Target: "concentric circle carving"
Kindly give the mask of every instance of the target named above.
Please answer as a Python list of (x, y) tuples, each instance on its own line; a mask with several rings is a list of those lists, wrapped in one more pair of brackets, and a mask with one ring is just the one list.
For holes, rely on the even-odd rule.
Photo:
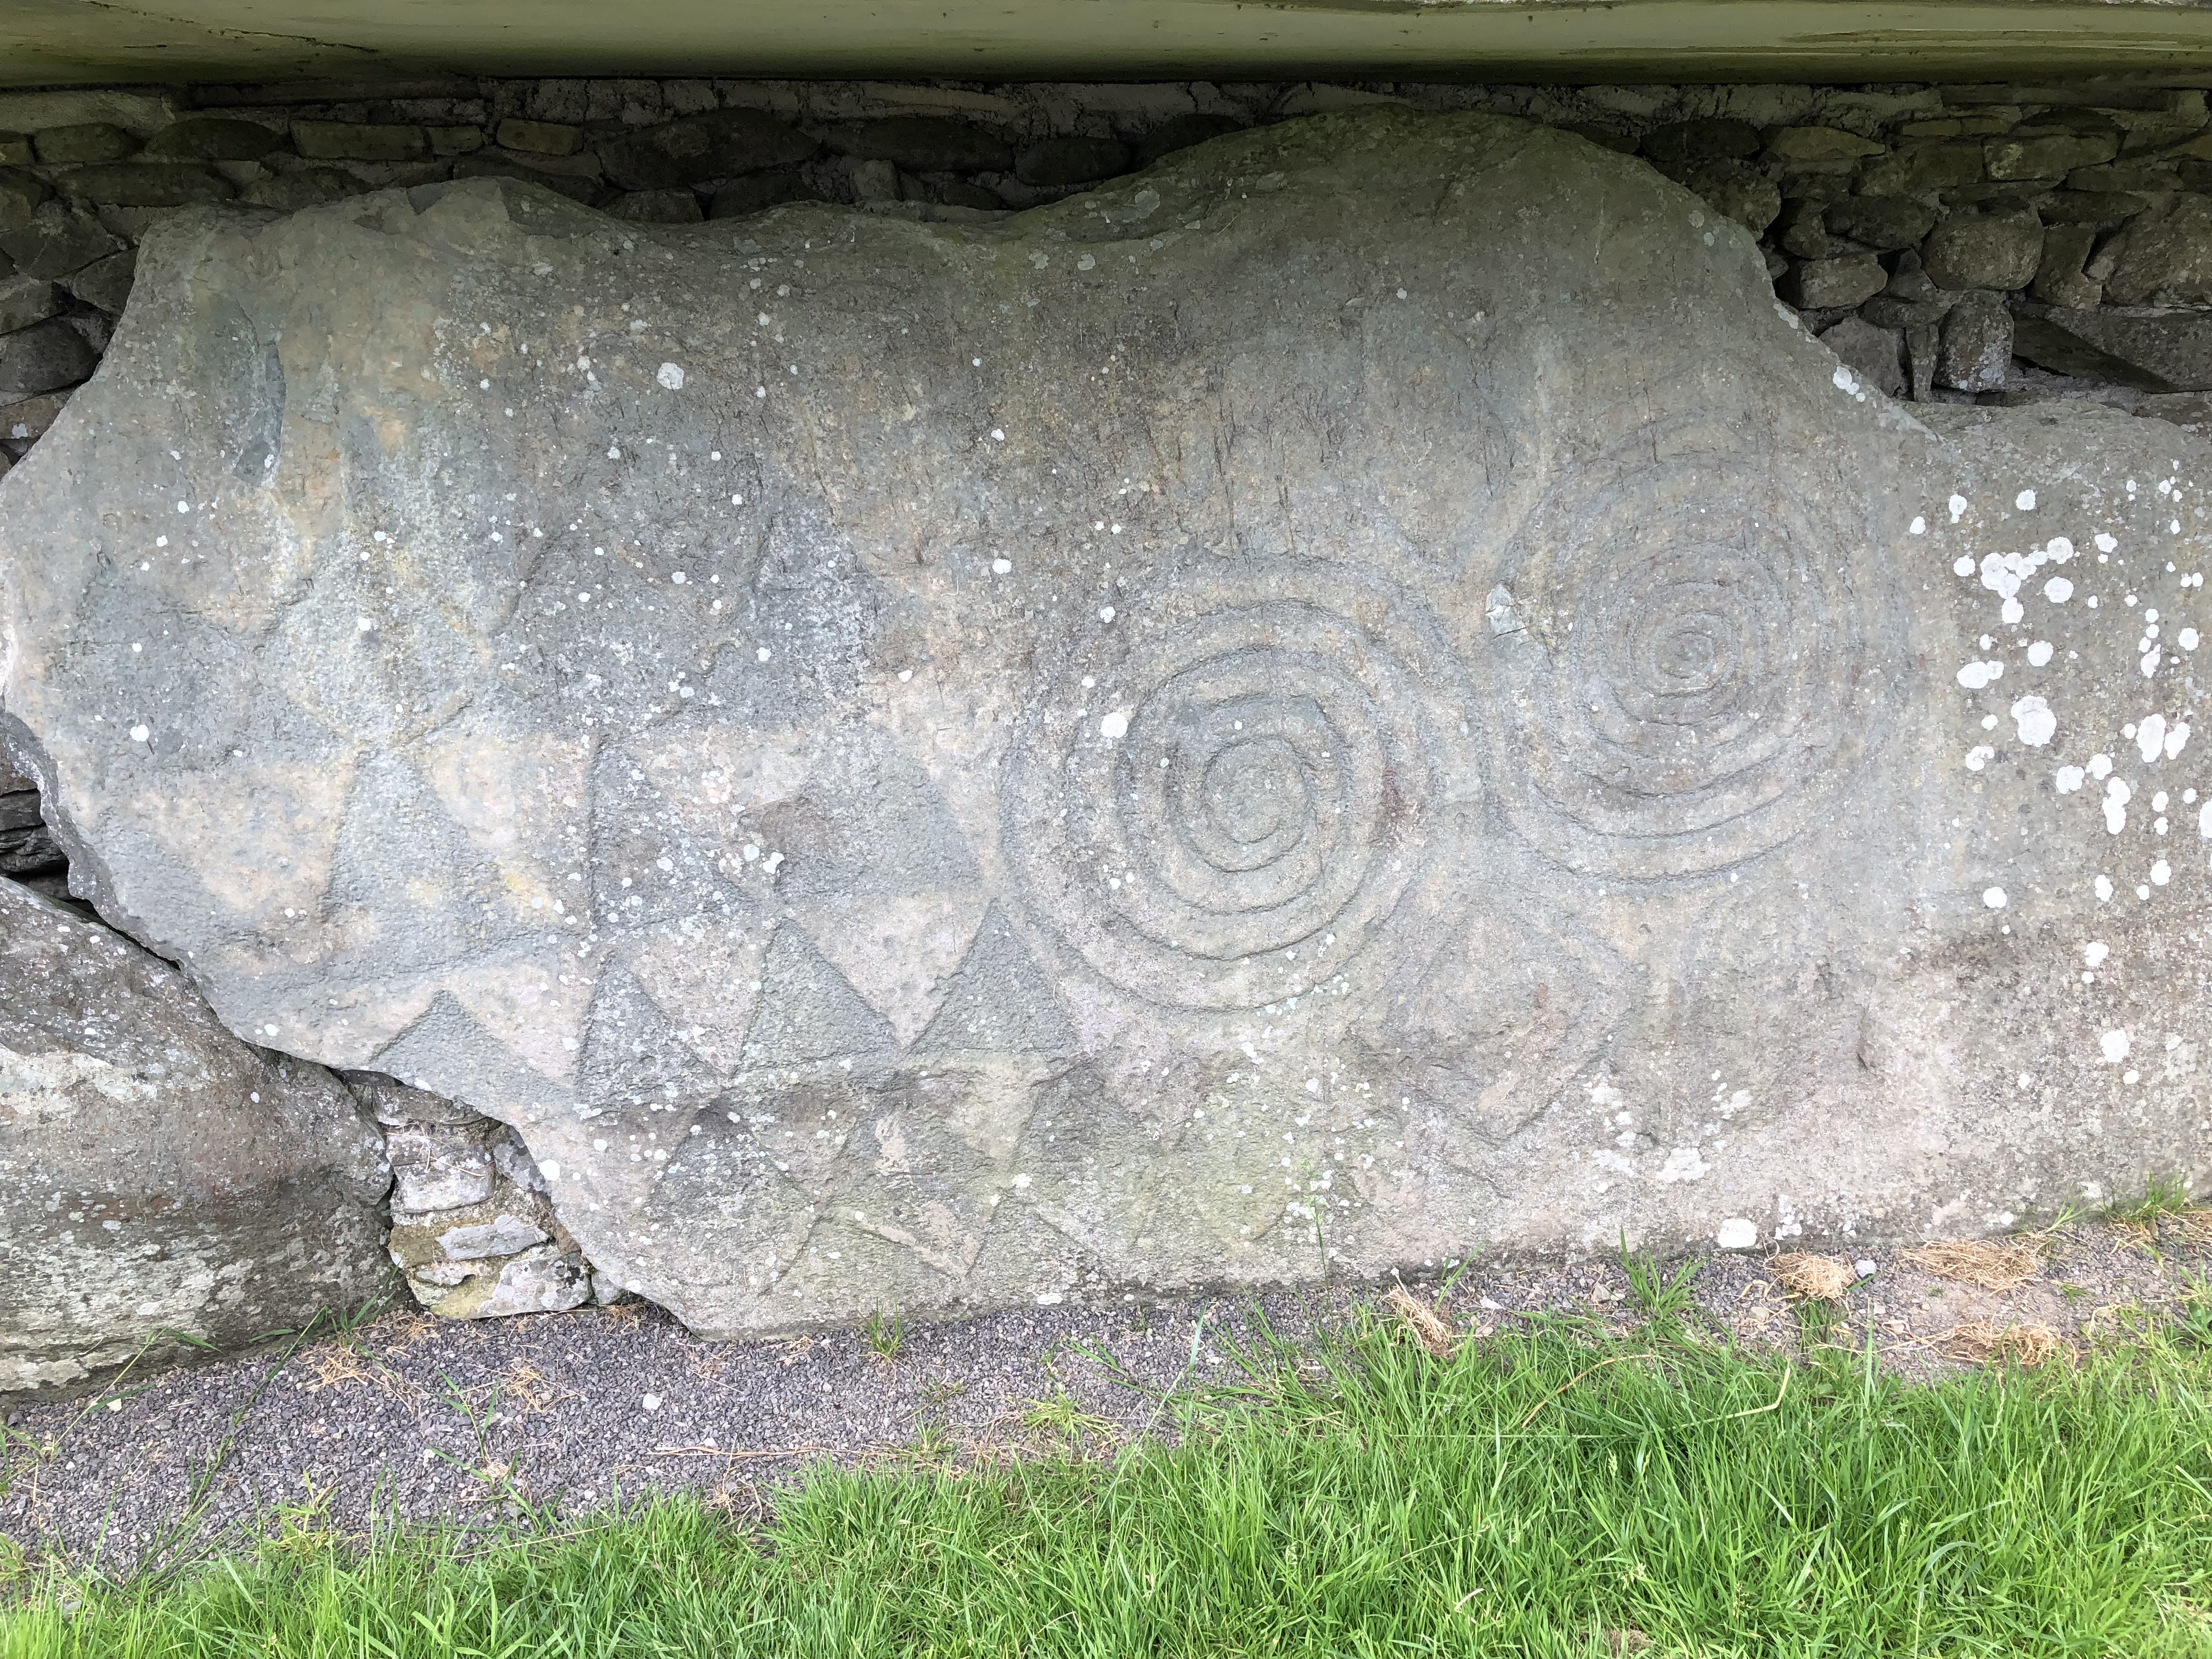
[(1817, 821), (1881, 739), (1905, 648), (1893, 583), (1855, 490), (1817, 465), (1762, 453), (1652, 459), (1666, 450), (1662, 434), (1574, 474), (1547, 498), (1525, 526), (1489, 608), (1491, 673), (1501, 702), (1499, 786), (1519, 831), (1559, 861), (1583, 873), (1648, 876), (1706, 874), (1783, 845)]
[(1107, 981), (1140, 1000), (1195, 1010), (1260, 1006), (1327, 983), (1369, 947), (1423, 873), (1419, 848), (1437, 815), (1473, 798), (1468, 699), (1443, 632), (1415, 602), (1388, 588), (1276, 565), (1236, 580), (1187, 580), (1163, 588), (1073, 642), (1060, 674), (1025, 720), (1004, 801), (1007, 848), (1030, 910)]

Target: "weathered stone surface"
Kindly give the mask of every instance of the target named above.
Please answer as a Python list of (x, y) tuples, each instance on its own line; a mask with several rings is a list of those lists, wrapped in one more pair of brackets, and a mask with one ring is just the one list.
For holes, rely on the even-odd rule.
[(77, 167), (55, 175), (64, 193), (77, 200), (128, 207), (169, 207), (230, 199), (236, 192), (233, 184), (208, 167), (185, 163), (143, 161)]
[(2112, 379), (2156, 390), (2212, 391), (2212, 316), (2199, 309), (2102, 308), (2053, 307), (2039, 313), (2045, 322), (2106, 356), (2127, 366), (2127, 372), (2112, 374)]
[(572, 159), (489, 151), (459, 159), (452, 166), (456, 180), (505, 178), (539, 185), (586, 205), (598, 203), (608, 194), (594, 173), (587, 175), (556, 172), (541, 163)]
[(368, 187), (349, 174), (333, 168), (312, 167), (289, 170), (248, 183), (240, 192), (238, 199), (244, 204), (289, 212), (362, 194)]
[(1778, 288), (1783, 297), (1794, 305), (1808, 309), (1856, 307), (1883, 290), (1890, 277), (1875, 256), (1861, 254), (1835, 258), (1797, 261)]
[(196, 208), (153, 233), (116, 346), (74, 410), (0, 488), (8, 709), (52, 770), (75, 880), (116, 921), (180, 957), (234, 1027), (307, 1059), (388, 1072), (512, 1125), (595, 1267), (715, 1333), (1064, 1294), (1096, 1283), (1270, 1282), (1510, 1249), (1898, 1237), (1984, 1227), (2209, 1164), (2191, 988), (2206, 964), (2206, 859), (2173, 795), (2208, 785), (2186, 641), (2208, 532), (2125, 477), (2198, 486), (2212, 455), (2179, 428), (2092, 409), (1902, 411), (1778, 312), (1751, 240), (1639, 162), (1509, 120), (1379, 109), (1237, 134), (1056, 206), (972, 226), (807, 204), (696, 228), (631, 225), (493, 181), (385, 193), (274, 223)]
[(2001, 206), (1981, 211), (1962, 211), (1951, 214), (1929, 237), (1923, 254), (1926, 272), (1938, 286), (1954, 290), (2025, 289), (2033, 279), (2040, 262), (2044, 228), (2031, 208)]
[(2002, 390), (2009, 379), (2014, 343), (2014, 320), (2002, 295), (1984, 290), (1962, 294), (1943, 319), (1941, 352), (1936, 375), (1939, 384), (1960, 391), (1979, 392)]
[(804, 161), (819, 148), (814, 139), (758, 110), (732, 108), (693, 116), (601, 142), (596, 154), (608, 179), (627, 190), (658, 190)]
[(1747, 163), (1723, 161), (1688, 166), (1679, 170), (1676, 180), (1696, 193), (1718, 211), (1757, 234), (1765, 230), (1782, 212), (1782, 197), (1779, 188)]
[(501, 122), (495, 134), (497, 143), (506, 149), (555, 155), (574, 155), (582, 146), (582, 129), (575, 125), (509, 118)]
[(76, 297), (111, 314), (118, 314), (124, 310), (135, 276), (136, 257), (135, 249), (112, 255), (63, 277), (61, 286)]
[(1025, 147), (1016, 158), (1015, 173), (1023, 182), (1035, 185), (1051, 186), (1085, 183), (1117, 175), (1127, 170), (1133, 160), (1129, 145), (1115, 139), (1077, 137), (1061, 137), (1042, 140)]
[(1829, 205), (1825, 216), (1826, 224), (1835, 233), (1881, 252), (1916, 246), (1927, 235), (1936, 220), (1936, 209), (1916, 198), (1904, 197), (1857, 196)]
[(1886, 155), (1869, 158), (1857, 174), (1858, 189), (1865, 194), (1883, 196), (1912, 196), (1947, 187), (1972, 185), (1984, 178), (1984, 154), (1978, 144), (1931, 143), (1903, 147)]
[(2086, 274), (2085, 267), (2095, 246), (2099, 232), (2090, 224), (2064, 224), (2047, 228), (2036, 276), (2030, 289), (2036, 299), (2066, 307), (2094, 307), (2101, 301), (2102, 282)]
[(390, 1254), (420, 1304), (446, 1317), (480, 1318), (577, 1307), (591, 1297), (590, 1266), (551, 1209), (546, 1181), (511, 1129), (454, 1103), (373, 1073), (352, 1073), (348, 1079), (386, 1130), (384, 1150), (394, 1176)]
[(225, 1030), (182, 975), (106, 929), (6, 879), (0, 879), (0, 1391), (79, 1387), (148, 1352), (149, 1360), (174, 1359), (184, 1339), (228, 1348), (304, 1323), (325, 1306), (349, 1309), (389, 1282), (381, 1203), (388, 1181), (378, 1134), (340, 1084), (320, 1068), (251, 1048)]
[(99, 361), (82, 334), (64, 319), (52, 319), (0, 337), (0, 399), (12, 400), (72, 385), (88, 376)]
[(2185, 193), (2160, 210), (2134, 217), (2116, 236), (2108, 253), (2110, 272), (2104, 285), (2107, 300), (2120, 306), (2185, 306), (2212, 304), (2212, 197)]
[(2080, 191), (2069, 189), (2050, 192), (2040, 199), (2037, 211), (2047, 226), (2079, 225), (2104, 228), (2114, 227), (2143, 211), (2151, 204), (2148, 198), (2133, 192)]
[(2079, 168), (2098, 166), (2113, 160), (2120, 145), (2117, 134), (2077, 133), (2052, 133), (1990, 138), (1984, 147), (1986, 176), (1996, 180), (2062, 179)]
[(1792, 162), (1850, 161), (1885, 153), (1885, 145), (1842, 130), (1826, 126), (1804, 126), (1779, 129), (1767, 138), (1766, 153), (1778, 160)]
[(39, 161), (45, 166), (56, 167), (118, 161), (137, 152), (140, 142), (130, 131), (110, 124), (94, 122), (43, 129), (33, 136)]
[(257, 122), (226, 117), (197, 116), (185, 118), (155, 133), (146, 143), (144, 153), (149, 158), (179, 161), (256, 161), (286, 146), (285, 134)]
[(0, 167), (23, 167), (33, 165), (36, 160), (34, 146), (29, 135), (0, 131)]
[(12, 170), (0, 170), (0, 231), (20, 229), (31, 224), (33, 210), (51, 196), (51, 189), (34, 174)]
[(291, 137), (300, 155), (319, 160), (354, 160), (374, 161), (403, 161), (427, 159), (431, 152), (427, 133), (422, 126), (407, 124), (372, 124), (301, 118), (292, 123)]
[(65, 276), (123, 250), (125, 245), (89, 213), (52, 201), (40, 203), (24, 219), (12, 223), (0, 213), (0, 252), (8, 255), (21, 275), (49, 278)]
[(32, 441), (44, 435), (67, 402), (70, 393), (57, 392), (0, 404), (0, 441)]
[(1820, 333), (1820, 339), (1865, 383), (1892, 397), (1903, 397), (1907, 386), (1902, 334), (1898, 331), (1877, 327), (1857, 317), (1847, 317)]
[(62, 307), (62, 297), (51, 282), (31, 276), (0, 276), (0, 335), (23, 329), (55, 315)]

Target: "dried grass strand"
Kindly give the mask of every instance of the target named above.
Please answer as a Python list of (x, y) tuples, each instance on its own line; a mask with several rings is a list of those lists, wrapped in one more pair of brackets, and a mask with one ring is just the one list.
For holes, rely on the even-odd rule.
[(2027, 1324), (2000, 1328), (1982, 1322), (1961, 1324), (1936, 1342), (1936, 1350), (1948, 1358), (1966, 1363), (1985, 1364), (2008, 1358), (2026, 1368), (2039, 1367), (2059, 1353), (2065, 1346), (2056, 1331), (2042, 1324)]
[(1944, 1241), (1917, 1247), (1903, 1252), (1904, 1260), (1936, 1275), (1994, 1291), (2009, 1291), (2034, 1279), (2041, 1267), (2040, 1253), (2029, 1244), (1983, 1240)]
[(1790, 1252), (1774, 1256), (1766, 1265), (1775, 1279), (1787, 1293), (1802, 1300), (1838, 1302), (1858, 1282), (1853, 1263), (1814, 1252)]
[(1402, 1285), (1395, 1285), (1384, 1296), (1384, 1304), (1396, 1314), (1420, 1346), (1433, 1357), (1440, 1359), (1450, 1358), (1458, 1346), (1458, 1334), (1432, 1305), (1414, 1297)]

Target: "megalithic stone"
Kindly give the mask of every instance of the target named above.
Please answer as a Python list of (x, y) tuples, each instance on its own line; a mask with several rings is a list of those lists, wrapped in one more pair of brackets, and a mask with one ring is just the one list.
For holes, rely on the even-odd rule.
[(622, 222), (504, 179), (390, 191), (276, 219), (196, 208), (151, 234), (112, 352), (0, 495), (7, 714), (40, 759), (82, 889), (113, 921), (183, 963), (233, 1028), (307, 1060), (391, 1072), (514, 1126), (568, 1229), (604, 1272), (714, 1334), (1067, 1295), (1095, 1284), (1266, 1284), (1452, 1261), (1476, 1249), (1690, 1249), (1979, 1231), (2209, 1166), (2196, 987), (2208, 963), (2201, 645), (2204, 445), (2170, 426), (2081, 406), (2008, 410), (1893, 404), (1778, 309), (1748, 235), (1640, 162), (1513, 120), (1381, 109), (1223, 137), (1069, 201), (985, 225), (809, 204), (688, 228)]

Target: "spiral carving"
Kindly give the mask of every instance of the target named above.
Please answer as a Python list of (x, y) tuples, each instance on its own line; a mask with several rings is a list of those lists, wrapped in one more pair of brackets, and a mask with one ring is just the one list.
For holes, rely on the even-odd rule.
[(1369, 947), (1422, 872), (1417, 848), (1437, 813), (1473, 798), (1466, 696), (1451, 651), (1433, 623), (1400, 592), (1279, 566), (1236, 581), (1187, 580), (1165, 588), (1073, 643), (1058, 679), (1026, 720), (1003, 801), (1007, 846), (1032, 913), (1114, 987), (1146, 1000), (1193, 1010), (1261, 1006), (1326, 984)]
[(1659, 876), (1705, 874), (1782, 845), (1814, 823), (1881, 738), (1905, 649), (1893, 586), (1863, 514), (1836, 506), (1857, 495), (1808, 464), (1768, 454), (1664, 459), (1665, 439), (1649, 434), (1620, 456), (1578, 470), (1531, 515), (1491, 607), (1491, 664), (1505, 710), (1499, 778), (1513, 822), (1524, 836), (1567, 866), (1591, 875)]

